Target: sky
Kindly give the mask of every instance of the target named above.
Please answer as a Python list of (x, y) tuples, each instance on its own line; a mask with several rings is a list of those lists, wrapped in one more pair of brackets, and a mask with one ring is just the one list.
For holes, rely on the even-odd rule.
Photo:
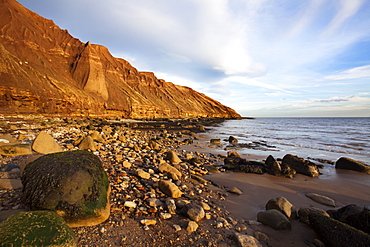
[(140, 71), (153, 71), (158, 78), (177, 84), (190, 87), (213, 98), (234, 109), (243, 116), (254, 117), (370, 117), (370, 0), (364, 0), (175, 0), (103, 0), (18, 0), (22, 5), (48, 19), (52, 19), (57, 25), (82, 41), (106, 46), (114, 56), (125, 59)]

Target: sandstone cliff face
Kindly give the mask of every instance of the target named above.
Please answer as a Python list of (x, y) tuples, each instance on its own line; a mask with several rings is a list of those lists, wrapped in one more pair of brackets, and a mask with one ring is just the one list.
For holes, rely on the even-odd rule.
[(155, 118), (217, 117), (228, 118), (241, 117), (235, 111), (206, 96), (191, 89), (158, 79), (150, 72), (140, 72), (123, 59), (114, 58), (106, 47), (82, 42), (57, 26), (50, 20), (44, 19), (35, 13), (28, 10), (14, 0), (0, 0), (0, 113), (7, 114), (19, 113), (26, 114), (113, 115), (128, 118)]

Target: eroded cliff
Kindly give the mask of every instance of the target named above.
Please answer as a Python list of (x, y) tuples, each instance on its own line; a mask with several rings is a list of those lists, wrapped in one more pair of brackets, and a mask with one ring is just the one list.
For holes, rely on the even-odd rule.
[(159, 79), (151, 72), (140, 72), (123, 59), (114, 58), (105, 47), (83, 42), (71, 36), (66, 30), (62, 30), (51, 21), (43, 18), (33, 12), (28, 10), (14, 0), (0, 0), (0, 113), (7, 114), (19, 113), (26, 114), (111, 115), (128, 118), (162, 118), (213, 117), (230, 118), (241, 117), (234, 110), (190, 88), (176, 85)]

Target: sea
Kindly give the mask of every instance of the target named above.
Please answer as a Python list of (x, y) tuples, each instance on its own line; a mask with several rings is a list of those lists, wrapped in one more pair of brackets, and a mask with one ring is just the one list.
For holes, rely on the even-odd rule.
[(334, 162), (341, 157), (348, 157), (365, 163), (370, 165), (370, 117), (357, 118), (359, 117), (327, 118), (322, 117), (318, 118), (261, 118), (249, 119), (227, 120), (215, 126), (207, 127), (208, 131), (203, 135), (212, 138), (222, 139), (221, 145), (224, 150), (231, 150), (236, 147), (231, 145), (227, 141), (231, 135), (238, 139), (237, 151), (241, 154), (248, 154), (262, 156), (272, 155), (276, 158), (281, 158), (286, 154), (292, 154), (303, 158), (307, 158), (328, 160)]

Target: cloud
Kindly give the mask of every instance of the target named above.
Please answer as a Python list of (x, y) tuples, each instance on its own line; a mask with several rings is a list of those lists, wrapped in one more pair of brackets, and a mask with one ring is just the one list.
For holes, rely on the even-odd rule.
[(324, 79), (329, 80), (344, 80), (353, 79), (366, 78), (370, 78), (370, 65), (365, 65), (363, 66), (357, 67), (346, 70), (324, 77)]
[(364, 0), (340, 0), (340, 5), (341, 5), (339, 10), (330, 22), (327, 27), (322, 34), (323, 38), (324, 37), (331, 35), (345, 24), (347, 20), (357, 13), (357, 12), (361, 7), (364, 3)]

